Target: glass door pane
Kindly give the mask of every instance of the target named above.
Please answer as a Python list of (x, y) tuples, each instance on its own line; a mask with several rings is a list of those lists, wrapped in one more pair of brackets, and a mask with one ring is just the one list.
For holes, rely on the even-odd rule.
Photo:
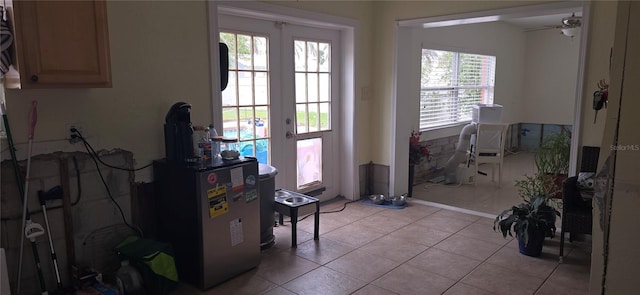
[(226, 89), (222, 92), (223, 104), (223, 122), (222, 135), (226, 137), (237, 138), (239, 142), (239, 151), (242, 156), (252, 156), (257, 158), (260, 163), (270, 164), (270, 154), (271, 138), (269, 130), (270, 122), (270, 102), (269, 81), (270, 77), (268, 51), (268, 37), (254, 34), (244, 34), (229, 32), (220, 32), (220, 41), (227, 44), (229, 48), (229, 83)]
[(307, 133), (331, 130), (331, 105), (332, 101), (331, 94), (332, 93), (330, 80), (331, 74), (330, 62), (331, 50), (331, 44), (326, 42), (321, 42), (296, 39), (294, 45), (295, 91), (296, 113), (296, 134), (303, 134)]

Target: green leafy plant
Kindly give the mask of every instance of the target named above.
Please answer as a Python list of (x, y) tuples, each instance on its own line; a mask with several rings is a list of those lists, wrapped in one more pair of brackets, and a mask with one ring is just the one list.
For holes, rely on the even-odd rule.
[(532, 176), (526, 175), (524, 179), (515, 181), (515, 186), (520, 196), (525, 202), (529, 201), (536, 196), (545, 196), (547, 200), (546, 199), (545, 203), (554, 207), (558, 210), (561, 210), (561, 203), (559, 199), (553, 199), (548, 196), (553, 196), (561, 192), (560, 187), (553, 185), (548, 185), (554, 181), (554, 176), (547, 174), (537, 173)]
[(546, 136), (543, 141), (540, 148), (535, 155), (535, 163), (539, 173), (555, 175), (568, 175), (570, 154), (570, 132), (562, 130), (564, 131)]
[(553, 180), (552, 176), (545, 174), (541, 173), (537, 173), (532, 176), (524, 175), (524, 179), (515, 181), (515, 186), (521, 198), (525, 201), (530, 201), (533, 197), (538, 196), (549, 196), (554, 194), (557, 192), (554, 188), (547, 185), (548, 182)]
[(548, 197), (541, 195), (533, 197), (519, 205), (503, 211), (495, 218), (493, 227), (494, 231), (499, 230), (504, 237), (511, 236), (515, 233), (515, 237), (528, 246), (532, 236), (536, 235), (536, 232), (544, 234), (546, 236), (553, 236), (556, 230), (555, 223), (549, 220), (549, 215), (561, 215), (558, 211), (546, 204)]
[[(552, 207), (558, 212), (562, 210), (562, 204), (561, 199), (550, 198), (560, 192), (558, 187), (554, 185), (549, 185), (554, 182), (554, 176), (547, 174), (537, 173), (532, 176), (526, 175), (524, 179), (515, 181), (515, 185), (520, 196), (524, 202), (531, 202), (532, 199), (538, 197), (543, 200), (543, 206), (548, 206)], [(555, 224), (556, 219), (554, 214), (547, 214), (546, 216), (549, 223)], [(547, 236), (552, 237), (553, 233), (548, 234)]]

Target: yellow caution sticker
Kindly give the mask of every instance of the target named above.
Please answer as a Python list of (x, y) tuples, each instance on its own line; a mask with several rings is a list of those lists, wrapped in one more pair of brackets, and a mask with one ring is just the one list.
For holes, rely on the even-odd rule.
[(207, 194), (209, 203), (209, 212), (210, 218), (214, 218), (228, 212), (228, 206), (227, 197), (226, 186), (215, 186), (217, 187), (207, 190)]

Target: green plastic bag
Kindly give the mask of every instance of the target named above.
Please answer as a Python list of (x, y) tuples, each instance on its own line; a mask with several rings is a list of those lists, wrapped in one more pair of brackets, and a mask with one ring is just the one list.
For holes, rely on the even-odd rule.
[(115, 247), (118, 256), (129, 261), (141, 274), (143, 279), (145, 288), (149, 294), (156, 294), (161, 295), (166, 294), (177, 285), (178, 279), (177, 271), (175, 265), (173, 249), (170, 244), (147, 239), (143, 239), (135, 236), (132, 236), (127, 238)]

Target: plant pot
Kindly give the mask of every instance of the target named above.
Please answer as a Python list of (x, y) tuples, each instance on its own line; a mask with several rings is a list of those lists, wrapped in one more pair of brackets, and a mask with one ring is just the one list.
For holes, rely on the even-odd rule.
[(555, 234), (555, 226), (551, 228), (551, 225), (555, 225), (557, 217), (555, 210), (551, 207), (547, 205), (544, 205), (540, 207), (539, 212), (544, 220), (550, 225), (548, 230), (545, 233), (545, 237), (553, 238)]
[(541, 256), (545, 235), (544, 231), (537, 230), (529, 233), (529, 242), (527, 246), (522, 239), (518, 239), (519, 248), (519, 252), (524, 255), (533, 257), (537, 257)]

